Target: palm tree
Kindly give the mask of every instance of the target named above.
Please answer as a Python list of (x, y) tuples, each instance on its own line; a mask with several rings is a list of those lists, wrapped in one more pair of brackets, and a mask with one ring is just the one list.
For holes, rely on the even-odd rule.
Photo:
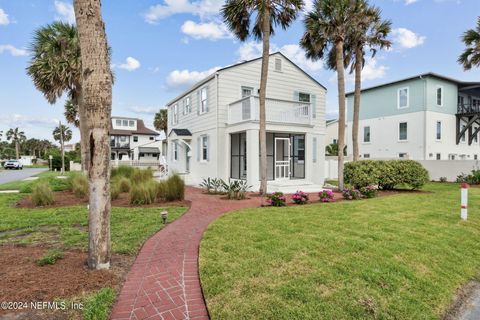
[(79, 114), (77, 107), (73, 102), (72, 99), (67, 99), (69, 100), (66, 100), (64, 108), (65, 108), (64, 115), (67, 122), (72, 124), (76, 127), (79, 128), (80, 125)]
[(83, 107), (79, 110), (81, 115), (87, 120), (88, 136), (90, 143), (90, 162), (88, 173), (90, 190), (89, 205), (89, 237), (88, 266), (92, 269), (102, 269), (110, 267), (111, 250), (110, 227), (111, 200), (110, 195), (110, 140), (109, 131), (111, 115), (113, 76), (110, 67), (109, 49), (105, 32), (105, 25), (102, 18), (100, 0), (74, 0), (74, 8), (81, 54), (82, 68)]
[(347, 40), (347, 46), (354, 58), (351, 71), (355, 73), (355, 85), (352, 132), (353, 158), (354, 161), (359, 160), (359, 148), (358, 141), (359, 119), (361, 92), (361, 75), (365, 62), (365, 53), (364, 48), (369, 47), (372, 53), (372, 58), (374, 57), (378, 49), (390, 48), (391, 44), (387, 37), (391, 30), (391, 21), (381, 19), (381, 10), (375, 6), (370, 6), (366, 0), (357, 0), (357, 9), (355, 13), (355, 23), (353, 23), (353, 29)]
[(61, 157), (62, 161), (61, 174), (63, 175), (65, 171), (65, 158), (64, 143), (70, 141), (72, 138), (72, 132), (70, 128), (66, 126), (61, 124), (61, 122), (59, 122), (59, 126), (54, 129), (53, 132), (53, 137), (55, 141), (59, 141), (60, 142), (61, 150)]
[[(304, 22), (305, 28), (305, 32), (299, 44), (306, 50), (306, 56), (313, 60), (325, 59), (328, 63), (334, 57), (337, 74), (339, 110), (338, 139), (338, 149), (343, 151), (345, 143), (345, 75), (346, 55), (345, 44), (351, 31), (357, 7), (357, 1), (353, 0), (315, 0), (313, 6), (313, 10), (306, 15)], [(344, 168), (344, 155), (340, 152), (338, 155), (338, 181), (340, 190), (344, 189), (344, 180), (343, 176)]]
[[(77, 28), (73, 25), (59, 21), (55, 22), (39, 28), (35, 32), (30, 51), (32, 55), (31, 59), (27, 68), (27, 74), (31, 77), (36, 88), (43, 93), (45, 97), (50, 104), (55, 104), (57, 100), (66, 92), (70, 98), (71, 104), (64, 107), (71, 107), (77, 112), (83, 108), (82, 103), (82, 99), (81, 56)], [(84, 170), (88, 169), (89, 141), (86, 126), (86, 120), (82, 118), (84, 113), (79, 112), (79, 117), (78, 121), (80, 132), (82, 151), (82, 165)], [(66, 113), (73, 111), (66, 109)]]
[[(232, 33), (241, 41), (246, 41), (251, 34), (255, 40), (262, 40), (263, 46), (259, 99), (260, 127), (260, 178), (261, 182), (260, 189), (260, 194), (265, 194), (267, 191), (267, 163), (266, 130), (266, 117), (265, 108), (270, 46), (270, 36), (274, 34), (274, 26), (279, 26), (284, 30), (294, 21), (304, 5), (303, 0), (227, 0), (221, 11), (225, 22)], [(251, 27), (251, 16), (256, 14), (255, 21)]]
[[(329, 156), (338, 156), (339, 148), (338, 150), (338, 145), (337, 143), (333, 143), (331, 144), (326, 146), (326, 155)], [(347, 146), (345, 146), (343, 150), (343, 154), (346, 155), (347, 153)]]
[(156, 130), (160, 130), (164, 132), (165, 133), (165, 137), (167, 136), (168, 120), (168, 110), (164, 108), (162, 109), (160, 109), (159, 112), (156, 113), (154, 119), (154, 126)]
[(14, 129), (13, 128), (9, 129), (6, 134), (7, 140), (9, 141), (11, 140), (15, 145), (15, 149), (16, 159), (18, 160), (20, 157), (19, 152), (20, 154), (20, 143), (26, 140), (26, 137), (23, 131), (20, 131), (18, 127)]
[(470, 29), (465, 32), (462, 37), (462, 40), (467, 47), (462, 54), (458, 57), (458, 63), (462, 65), (465, 70), (469, 70), (473, 67), (480, 67), (480, 16), (477, 19), (477, 25), (475, 29)]

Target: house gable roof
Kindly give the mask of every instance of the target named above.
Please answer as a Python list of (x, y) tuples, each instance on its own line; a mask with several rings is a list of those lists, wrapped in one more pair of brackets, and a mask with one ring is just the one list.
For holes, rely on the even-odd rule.
[(178, 136), (192, 136), (191, 132), (187, 129), (172, 129), (169, 134), (169, 136), (173, 133)]
[(153, 135), (157, 136), (161, 134), (153, 130), (146, 127), (143, 120), (141, 119), (136, 118), (118, 117), (111, 117), (114, 118), (129, 119), (138, 121), (137, 122), (137, 130), (127, 130), (113, 129), (111, 120), (110, 123), (109, 135), (132, 135), (136, 134), (141, 135)]

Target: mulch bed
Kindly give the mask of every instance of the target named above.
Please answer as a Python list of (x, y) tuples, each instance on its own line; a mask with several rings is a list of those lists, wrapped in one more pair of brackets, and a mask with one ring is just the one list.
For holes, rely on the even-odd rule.
[[(54, 192), (54, 197), (55, 203), (52, 205), (42, 207), (44, 208), (67, 207), (67, 206), (84, 205), (86, 206), (88, 203), (88, 197), (81, 198), (77, 198), (71, 191), (62, 191), (58, 192)], [(190, 207), (190, 201), (185, 201), (163, 202), (159, 202), (147, 205), (133, 205), (129, 203), (129, 195), (126, 193), (122, 193), (119, 197), (111, 202), (113, 207), (133, 207), (131, 208), (140, 207), (156, 207), (171, 206), (175, 206)], [(17, 208), (38, 208), (32, 202), (30, 196), (28, 196), (18, 201), (14, 206)]]
[[(0, 301), (23, 302), (51, 302), (57, 299), (77, 298), (105, 287), (110, 287), (118, 290), (123, 282), (135, 258), (134, 256), (118, 255), (112, 255), (111, 270), (89, 270), (86, 265), (87, 253), (80, 251), (64, 251), (64, 257), (52, 265), (38, 266), (36, 262), (49, 248), (37, 246), (0, 246), (0, 277), (1, 281), (0, 290)], [(24, 309), (16, 311), (8, 310), (0, 310), (0, 319), (8, 319), (12, 318), (19, 319), (65, 319), (76, 318), (74, 314), (79, 315), (80, 311), (71, 311), (67, 312), (60, 310), (53, 312)]]

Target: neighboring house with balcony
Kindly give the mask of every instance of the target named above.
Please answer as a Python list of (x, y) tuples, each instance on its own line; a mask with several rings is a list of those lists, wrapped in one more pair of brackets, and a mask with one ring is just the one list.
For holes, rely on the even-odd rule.
[[(433, 73), (426, 73), (397, 81), (383, 84), (362, 90), (359, 127), (359, 149), (361, 158), (407, 158), (417, 160), (477, 160), (480, 154), (479, 134), (480, 128), (480, 82), (464, 82)], [(348, 150), (352, 150), (353, 91), (346, 94), (347, 100), (347, 110)]]
[[(258, 190), (260, 182), (259, 119), (259, 94), (261, 59), (257, 58), (220, 69), (193, 86), (167, 104), (169, 114), (168, 137), (168, 167), (170, 172), (176, 172), (183, 175), (188, 184), (197, 185), (205, 178), (238, 179), (245, 179), (253, 190)], [(325, 88), (282, 54), (277, 52), (270, 55), (270, 60), (266, 96), (268, 182), (270, 191), (280, 190), (291, 191), (296, 188), (305, 190), (321, 189), (324, 181)]]
[(162, 141), (157, 140), (159, 133), (146, 127), (142, 119), (122, 117), (111, 117), (110, 139), (111, 151), (111, 160), (120, 161), (132, 161), (132, 160), (148, 162), (158, 162), (160, 158), (161, 154)]

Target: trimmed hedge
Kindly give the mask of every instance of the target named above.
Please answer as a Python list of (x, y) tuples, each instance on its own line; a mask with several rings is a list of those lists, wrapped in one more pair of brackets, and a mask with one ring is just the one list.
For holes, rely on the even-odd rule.
[(363, 188), (372, 185), (384, 190), (389, 190), (401, 185), (405, 185), (413, 189), (419, 189), (429, 181), (428, 171), (418, 162), (411, 160), (363, 160), (361, 161), (350, 162), (345, 164), (344, 177), (345, 183), (349, 184), (357, 188)]

